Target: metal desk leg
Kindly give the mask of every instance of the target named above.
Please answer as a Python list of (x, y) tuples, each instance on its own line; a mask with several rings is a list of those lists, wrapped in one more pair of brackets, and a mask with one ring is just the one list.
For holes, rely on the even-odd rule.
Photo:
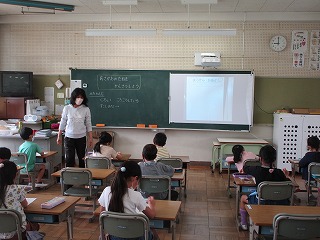
[(75, 211), (74, 206), (72, 209), (68, 210), (67, 223), (67, 235), (69, 240), (72, 240), (73, 238), (73, 221), (74, 209)]
[(184, 182), (184, 196), (186, 199), (187, 195), (187, 169), (185, 169)]
[(175, 221), (170, 221), (171, 228), (172, 232), (172, 240), (175, 240)]
[(228, 182), (227, 189), (227, 193), (230, 198), (232, 197), (230, 187), (230, 171), (231, 165), (232, 164), (228, 163)]

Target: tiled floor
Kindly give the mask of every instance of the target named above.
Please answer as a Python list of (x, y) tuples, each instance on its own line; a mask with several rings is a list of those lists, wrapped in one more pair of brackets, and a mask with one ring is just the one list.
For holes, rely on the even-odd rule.
[[(235, 191), (232, 189), (232, 199), (226, 195), (227, 177), (226, 173), (221, 174), (217, 173), (212, 174), (209, 167), (192, 167), (188, 171), (187, 183), (188, 187), (187, 192), (187, 198), (183, 199), (180, 221), (176, 228), (176, 240), (191, 240), (195, 239), (208, 240), (237, 240), (248, 239), (248, 232), (238, 230), (235, 223)], [(82, 239), (97, 240), (99, 236), (99, 228), (97, 219), (94, 223), (88, 223), (89, 214), (76, 213), (74, 221), (74, 239), (78, 240)], [(66, 228), (66, 223), (62, 223), (57, 225), (41, 224), (41, 231), (46, 233), (45, 239), (51, 240), (63, 240), (67, 239)], [(46, 190), (39, 190), (39, 194), (53, 193), (60, 194), (60, 185), (55, 185)], [(158, 234), (161, 240), (171, 240), (171, 234), (164, 230), (157, 230)], [(301, 205), (306, 205), (305, 201), (306, 193), (298, 193), (297, 195), (301, 200)], [(296, 179), (300, 186), (304, 187), (299, 175)]]

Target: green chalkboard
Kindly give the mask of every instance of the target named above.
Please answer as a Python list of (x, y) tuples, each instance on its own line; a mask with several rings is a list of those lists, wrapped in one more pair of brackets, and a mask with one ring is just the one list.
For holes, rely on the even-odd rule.
[(139, 124), (145, 124), (147, 128), (149, 124), (155, 124), (160, 128), (177, 128), (200, 129), (235, 130), (249, 130), (249, 126), (245, 125), (209, 124), (185, 123), (169, 123), (169, 83), (170, 73), (204, 73), (208, 74), (217, 72), (189, 71), (149, 70), (107, 70), (85, 69), (71, 69), (71, 80), (81, 80), (82, 87), (86, 92), (89, 102), (88, 104), (91, 110), (93, 125), (101, 123), (107, 126), (122, 127), (135, 127)]

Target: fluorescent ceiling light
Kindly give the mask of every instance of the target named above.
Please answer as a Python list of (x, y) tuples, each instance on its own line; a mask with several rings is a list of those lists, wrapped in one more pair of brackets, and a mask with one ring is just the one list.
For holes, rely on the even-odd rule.
[(137, 2), (137, 0), (104, 0), (103, 2), (102, 0), (103, 5), (135, 5), (139, 4)]
[(218, 0), (181, 0), (181, 3), (184, 4), (217, 4)]
[(37, 8), (50, 9), (64, 11), (74, 11), (75, 6), (74, 5), (70, 5), (55, 3), (38, 1), (28, 0), (0, 0), (0, 3), (14, 5), (29, 7)]
[(235, 36), (236, 34), (236, 29), (163, 29), (162, 32), (165, 36)]
[(156, 29), (86, 29), (85, 31), (85, 35), (88, 36), (155, 36), (156, 34)]

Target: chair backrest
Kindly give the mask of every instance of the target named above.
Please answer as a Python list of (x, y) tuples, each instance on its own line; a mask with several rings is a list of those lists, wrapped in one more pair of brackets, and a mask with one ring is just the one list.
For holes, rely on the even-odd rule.
[(103, 240), (105, 239), (105, 234), (107, 233), (113, 236), (123, 238), (137, 238), (143, 236), (145, 240), (148, 240), (149, 230), (149, 220), (145, 215), (141, 214), (135, 214), (119, 213), (107, 211), (104, 211), (100, 213), (99, 221), (100, 227), (100, 235)]
[(267, 181), (263, 181), (265, 182), (261, 182), (258, 186), (258, 204), (262, 204), (261, 199), (265, 201), (274, 201), (289, 200), (291, 205), (293, 204), (293, 199), (294, 187), (291, 181), (283, 181), (279, 182)]
[(161, 175), (156, 176), (154, 175), (143, 175), (139, 182), (139, 190), (144, 193), (147, 193), (148, 195), (157, 196), (161, 194), (161, 193), (168, 192), (168, 200), (171, 200), (171, 179), (169, 176)]
[(312, 179), (312, 174), (320, 174), (320, 163), (314, 162), (313, 162), (309, 164), (308, 167), (308, 182), (309, 184)]
[(22, 240), (22, 227), (21, 229), (22, 223), (22, 219), (21, 215), (18, 211), (11, 209), (0, 209), (0, 223), (1, 221), (0, 228), (0, 233), (10, 233), (16, 231), (18, 238), (18, 240)]
[(157, 161), (158, 162), (160, 162), (166, 165), (169, 165), (176, 169), (182, 169), (183, 165), (183, 161), (179, 158), (162, 158)]
[(23, 153), (12, 153), (10, 160), (11, 161), (15, 163), (16, 165), (25, 167), (26, 173), (28, 174), (27, 164), (28, 160), (27, 154)]
[(261, 166), (261, 162), (257, 159), (246, 159), (243, 163), (243, 167), (248, 166)]
[(87, 169), (75, 168), (63, 168), (61, 171), (61, 185), (62, 193), (64, 196), (65, 190), (65, 185), (71, 186), (69, 185), (83, 187), (88, 186), (90, 191), (90, 195), (91, 195), (92, 183), (92, 175), (91, 171)]
[(110, 169), (111, 165), (111, 160), (109, 158), (105, 157), (96, 157), (88, 156), (85, 161), (86, 167), (87, 168), (91, 168), (106, 169)]
[(279, 236), (284, 237), (290, 239), (312, 239), (320, 237), (320, 215), (304, 215), (280, 213), (274, 217), (273, 221), (273, 225), (274, 233), (273, 240), (277, 240)]

